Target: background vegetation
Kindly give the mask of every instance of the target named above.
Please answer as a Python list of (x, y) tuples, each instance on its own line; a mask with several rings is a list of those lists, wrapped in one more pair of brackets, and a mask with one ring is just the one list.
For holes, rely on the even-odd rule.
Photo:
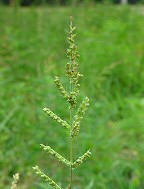
[[(91, 4), (108, 3), (113, 3), (117, 4), (122, 3), (122, 0), (0, 0), (1, 3), (13, 5), (11, 4), (17, 4), (17, 3), (24, 6), (33, 5), (39, 5), (43, 4), (52, 5), (66, 5), (83, 4)], [(144, 0), (127, 0), (127, 3), (132, 4), (140, 3), (143, 4), (144, 2)]]
[(50, 173), (53, 179), (62, 181), (63, 189), (67, 186), (68, 177), (67, 170), (39, 148), (40, 143), (50, 145), (60, 153), (67, 157), (69, 153), (67, 148), (68, 140), (64, 130), (47, 117), (42, 110), (45, 106), (51, 109), (63, 118), (67, 119), (68, 112), (65, 111), (67, 105), (55, 88), (53, 80), (54, 75), (59, 75), (67, 87), (67, 81), (64, 72), (65, 65), (67, 61), (65, 53), (67, 46), (66, 39), (69, 13), (72, 12), (77, 26), (78, 26), (77, 39), (80, 55), (80, 70), (84, 76), (81, 82), (81, 97), (87, 95), (90, 99), (90, 107), (81, 129), (81, 134), (76, 142), (75, 149), (75, 153), (79, 156), (89, 148), (92, 148), (92, 157), (75, 172), (74, 181), (77, 189), (140, 189), (144, 188), (144, 117), (144, 55), (143, 51), (144, 47), (144, 29), (143, 25), (144, 21), (143, 6), (128, 7), (107, 5), (103, 6), (101, 5), (93, 7), (77, 7), (73, 10), (67, 7), (41, 7), (17, 8), (0, 7), (0, 108), (0, 188), (6, 189), (10, 187), (11, 180), (14, 173), (19, 172), (21, 180), (19, 188), (23, 189), (50, 188), (44, 184), (39, 184), (39, 178), (36, 177), (31, 167), (38, 163), (46, 173)]

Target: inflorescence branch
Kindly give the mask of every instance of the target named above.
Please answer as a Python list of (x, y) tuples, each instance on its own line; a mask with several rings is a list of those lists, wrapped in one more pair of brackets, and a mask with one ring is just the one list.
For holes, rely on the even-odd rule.
[(73, 168), (76, 168), (81, 164), (89, 157), (90, 157), (91, 153), (89, 149), (85, 154), (84, 152), (84, 155), (78, 158), (72, 165)]
[(34, 171), (35, 169), (36, 174), (40, 176), (42, 178), (47, 182), (49, 182), (47, 183), (55, 189), (61, 189), (60, 185), (59, 187), (58, 184), (55, 184), (57, 183), (48, 176), (40, 170), (38, 166), (33, 167)]
[(50, 117), (54, 120), (59, 123), (64, 127), (66, 128), (70, 128), (70, 125), (65, 121), (64, 121), (50, 110), (51, 109), (45, 108), (42, 110)]
[(78, 135), (79, 133), (81, 120), (83, 119), (83, 116), (88, 108), (89, 104), (89, 100), (87, 96), (80, 105), (75, 116), (74, 117), (75, 119), (73, 123), (72, 133), (71, 136), (74, 137)]
[(70, 164), (70, 162), (58, 153), (49, 146), (46, 146), (42, 144), (40, 145), (43, 150), (55, 157), (61, 162), (67, 165), (68, 167)]

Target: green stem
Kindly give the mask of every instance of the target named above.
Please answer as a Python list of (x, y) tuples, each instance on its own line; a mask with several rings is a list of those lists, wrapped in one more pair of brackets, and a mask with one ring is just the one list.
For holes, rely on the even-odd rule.
[(70, 135), (70, 165), (71, 163), (70, 168), (70, 189), (72, 189), (72, 185), (73, 175), (72, 165), (73, 161), (73, 140)]
[[(72, 129), (72, 108), (70, 108), (70, 184), (69, 189), (72, 189), (73, 173), (72, 167), (73, 161), (73, 138), (71, 137)], [(73, 91), (73, 87), (71, 82), (70, 84), (70, 88), (72, 92)]]

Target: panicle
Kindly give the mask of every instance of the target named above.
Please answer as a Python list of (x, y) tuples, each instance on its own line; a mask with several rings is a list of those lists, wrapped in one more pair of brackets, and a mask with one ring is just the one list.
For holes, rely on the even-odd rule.
[[(90, 150), (89, 150), (80, 157), (74, 162), (73, 161), (73, 139), (79, 134), (80, 126), (83, 116), (85, 113), (89, 105), (89, 101), (88, 97), (85, 98), (80, 105), (73, 120), (72, 119), (73, 112), (72, 109), (76, 107), (78, 95), (79, 95), (79, 90), (80, 86), (79, 81), (82, 76), (79, 72), (78, 69), (78, 64), (77, 60), (79, 57), (77, 46), (75, 42), (76, 32), (76, 27), (72, 25), (74, 24), (72, 23), (73, 19), (70, 15), (70, 20), (69, 37), (67, 37), (69, 45), (69, 49), (68, 47), (67, 52), (68, 61), (66, 65), (66, 74), (69, 79), (70, 83), (70, 89), (67, 91), (60, 80), (56, 75), (55, 80), (55, 84), (63, 98), (69, 103), (70, 115), (69, 121), (68, 123), (62, 119), (49, 109), (45, 107), (43, 110), (48, 116), (64, 127), (68, 129), (69, 129), (70, 135), (70, 160), (68, 160), (53, 149), (49, 146), (43, 145), (45, 144), (40, 144), (41, 148), (46, 152), (58, 159), (58, 161), (59, 161), (65, 164), (70, 167), (70, 183), (69, 188), (71, 188), (72, 182), (72, 168), (76, 168), (86, 160), (91, 154)], [(61, 189), (61, 187), (52, 179), (40, 170), (38, 166), (33, 167), (34, 171), (35, 169), (36, 174), (40, 176), (42, 178), (50, 185), (55, 189)], [(15, 189), (17, 188), (13, 188), (11, 189)]]

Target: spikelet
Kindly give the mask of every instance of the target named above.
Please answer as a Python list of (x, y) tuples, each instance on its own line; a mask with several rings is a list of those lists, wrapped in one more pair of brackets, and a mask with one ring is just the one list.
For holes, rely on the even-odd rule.
[(70, 105), (69, 109), (70, 107), (70, 109), (74, 108), (77, 102), (77, 98), (75, 92), (70, 92), (69, 99), (68, 97), (68, 101)]
[(90, 157), (91, 153), (89, 149), (85, 154), (84, 152), (84, 155), (78, 158), (72, 165), (73, 168), (76, 168), (81, 164), (89, 157)]
[(41, 171), (38, 166), (33, 167), (34, 171), (35, 169), (36, 174), (40, 176), (42, 178), (47, 182), (50, 184), (48, 185), (50, 185), (55, 189), (61, 189), (61, 187), (56, 184), (55, 181), (54, 181), (48, 176)]
[(13, 175), (13, 180), (12, 184), (11, 189), (17, 189), (17, 184), (19, 180), (19, 173), (15, 173), (17, 174)]
[(59, 78), (60, 77), (55, 76), (55, 80), (54, 80), (57, 87), (61, 95), (67, 100), (68, 100), (69, 96), (69, 95), (64, 88)]
[(58, 153), (49, 146), (46, 146), (42, 144), (40, 144), (41, 148), (45, 149), (43, 150), (55, 157), (61, 162), (67, 165), (68, 167), (70, 164), (70, 162)]
[(45, 108), (42, 110), (50, 117), (54, 120), (59, 123), (64, 127), (66, 128), (70, 128), (70, 125), (65, 121), (64, 121), (50, 110), (51, 109)]
[(80, 124), (84, 114), (85, 114), (86, 111), (89, 105), (89, 100), (87, 96), (83, 101), (79, 107), (77, 112), (75, 116), (75, 121), (74, 119), (73, 126), (71, 136), (72, 137), (74, 137), (78, 135), (80, 128)]
[(80, 77), (84, 76), (82, 74), (78, 73), (76, 78), (72, 80), (74, 80), (74, 91), (77, 97), (79, 95), (79, 91), (80, 85), (78, 82), (80, 78)]

